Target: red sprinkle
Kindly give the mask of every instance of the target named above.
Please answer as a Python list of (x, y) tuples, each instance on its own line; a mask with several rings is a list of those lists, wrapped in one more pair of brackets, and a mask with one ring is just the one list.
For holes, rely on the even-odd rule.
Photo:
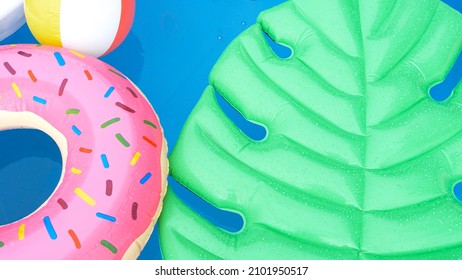
[(107, 196), (111, 196), (112, 194), (113, 188), (113, 184), (112, 180), (107, 180), (106, 183), (106, 194)]
[(131, 212), (132, 218), (133, 220), (137, 220), (138, 204), (139, 203), (135, 202), (132, 205), (132, 214)]
[(134, 90), (129, 87), (126, 87), (127, 90), (131, 93), (134, 98), (138, 98), (137, 94), (133, 91)]
[(25, 51), (18, 51), (18, 54), (25, 57), (31, 57), (32, 55), (32, 54), (24, 52)]
[(126, 111), (130, 112), (131, 113), (135, 113), (136, 111), (129, 107), (119, 102), (116, 102), (115, 105), (121, 108)]
[(16, 70), (8, 63), (10, 62), (4, 62), (4, 65), (7, 70), (8, 70), (11, 75), (15, 75), (16, 74)]
[(85, 153), (92, 153), (92, 150), (90, 149), (85, 148), (81, 147), (79, 150), (80, 152)]
[(77, 236), (73, 230), (71, 228), (68, 232), (73, 241), (76, 248), (79, 249), (81, 248), (81, 244)]
[(66, 84), (67, 84), (68, 80), (66, 77), (65, 80), (64, 78), (59, 89), (59, 96), (62, 96), (64, 92)]
[(91, 74), (88, 70), (85, 70), (84, 72), (87, 78), (87, 79), (91, 81), (93, 78)]
[(148, 143), (154, 147), (157, 147), (156, 142), (155, 144), (152, 140), (145, 136), (143, 136), (143, 139)]
[(68, 208), (68, 204), (61, 198), (60, 197), (57, 201), (57, 202), (63, 209), (67, 209)]
[(32, 71), (33, 70), (28, 70), (28, 74), (30, 78), (34, 83), (37, 82), (37, 78), (36, 77)]

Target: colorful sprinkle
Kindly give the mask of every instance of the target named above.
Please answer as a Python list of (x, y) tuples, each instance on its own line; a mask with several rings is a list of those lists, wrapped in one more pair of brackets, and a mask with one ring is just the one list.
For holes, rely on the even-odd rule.
[(32, 55), (32, 54), (24, 52), (25, 51), (18, 51), (18, 54), (25, 57), (31, 57)]
[(66, 112), (67, 115), (74, 114), (76, 115), (80, 113), (80, 110), (78, 109), (68, 109)]
[(147, 120), (144, 120), (144, 124), (148, 125), (154, 128), (155, 129), (157, 129), (157, 126), (153, 123)]
[(68, 232), (68, 233), (70, 236), (76, 248), (79, 249), (81, 248), (81, 244), (80, 241), (74, 231), (70, 229)]
[(91, 206), (92, 206), (96, 205), (96, 201), (86, 193), (80, 188), (78, 188), (78, 187), (74, 189), (75, 194), (86, 203)]
[(0, 241), (0, 248), (4, 247), (4, 242)]
[(81, 135), (81, 131), (74, 125), (73, 124), (72, 129), (77, 136), (80, 136)]
[(87, 79), (87, 80), (91, 81), (93, 78), (91, 74), (88, 70), (84, 70), (84, 73)]
[(111, 86), (107, 91), (104, 96), (104, 98), (106, 98), (110, 97), (110, 96), (113, 92), (115, 88), (114, 86)]
[(107, 196), (111, 196), (113, 191), (113, 184), (112, 180), (107, 180), (106, 183), (106, 194)]
[(158, 147), (157, 146), (152, 140), (145, 136), (143, 136), (143, 140), (144, 140), (148, 143), (154, 147)]
[(4, 65), (5, 67), (11, 75), (15, 75), (16, 73), (15, 69), (8, 63), (10, 62), (4, 62)]
[(135, 166), (139, 159), (141, 155), (139, 152), (136, 152), (133, 157), (131, 161), (130, 160), (130, 165), (133, 166)]
[(121, 74), (117, 72), (112, 69), (108, 69), (111, 73), (116, 74), (116, 75), (125, 79), (127, 78)]
[(21, 224), (18, 229), (18, 240), (23, 240), (25, 236), (25, 224)]
[(22, 98), (22, 94), (19, 88), (15, 82), (13, 82), (12, 85), (12, 87), (18, 98)]
[(122, 145), (126, 147), (130, 147), (130, 143), (119, 133), (118, 133), (115, 135), (116, 137)]
[(33, 101), (34, 101), (41, 104), (46, 105), (47, 101), (45, 99), (35, 96), (33, 96)]
[(149, 172), (140, 180), (140, 184), (144, 185), (142, 184), (144, 184), (151, 178), (152, 174)]
[(137, 94), (129, 87), (126, 87), (127, 90), (131, 93), (134, 98), (138, 98)]
[(135, 202), (132, 204), (132, 208), (131, 215), (133, 220), (137, 220), (138, 204), (139, 203)]
[(60, 197), (57, 201), (57, 202), (64, 210), (68, 208), (68, 204), (61, 198)]
[(30, 78), (34, 83), (37, 82), (37, 79), (32, 70), (28, 70), (28, 74)]
[(66, 77), (61, 83), (59, 90), (58, 95), (61, 96), (64, 94), (65, 88), (67, 84), (68, 80)]
[(80, 58), (84, 58), (86, 57), (82, 54), (73, 50), (69, 50), (69, 52)]
[(53, 240), (57, 239), (57, 235), (55, 230), (53, 226), (49, 217), (50, 216), (47, 216), (43, 218), (43, 221), (45, 225), (47, 231), (51, 239)]
[(117, 117), (107, 121), (101, 125), (101, 129), (102, 127), (103, 129), (111, 125), (112, 124), (116, 123), (120, 121), (120, 118)]
[(109, 164), (107, 157), (104, 153), (103, 155), (102, 153), (101, 158), (104, 168), (106, 168), (106, 169), (110, 167)]
[(66, 64), (64, 59), (62, 55), (58, 52), (55, 52), (54, 55), (59, 65), (60, 66), (64, 66)]
[(115, 105), (121, 108), (126, 111), (131, 113), (135, 113), (136, 111), (129, 107), (119, 102), (116, 102)]
[(83, 153), (88, 153), (88, 154), (92, 153), (92, 150), (90, 149), (85, 148), (81, 147), (80, 146), (79, 151)]
[(114, 254), (118, 253), (117, 252), (117, 248), (109, 242), (105, 240), (101, 240), (101, 244), (109, 250)]
[(96, 215), (98, 218), (109, 221), (110, 222), (116, 222), (116, 218), (112, 216), (99, 212), (97, 212)]
[(83, 171), (73, 167), (72, 166), (71, 171), (72, 173), (78, 175), (82, 174)]

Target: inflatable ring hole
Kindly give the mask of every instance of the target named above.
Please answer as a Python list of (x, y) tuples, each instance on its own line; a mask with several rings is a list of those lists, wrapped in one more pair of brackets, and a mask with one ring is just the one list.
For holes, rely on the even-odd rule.
[(280, 43), (276, 42), (269, 34), (264, 31), (262, 31), (264, 37), (269, 45), (269, 46), (275, 55), (282, 59), (289, 59), (291, 58), (293, 54), (293, 50), (289, 47)]
[(430, 97), (435, 101), (440, 102), (445, 101), (451, 97), (455, 89), (459, 83), (462, 77), (462, 51), (458, 57), (454, 65), (451, 70), (443, 81), (434, 85), (430, 88), (429, 93)]
[(19, 220), (31, 214), (41, 207), (49, 198), (56, 189), (62, 173), (62, 156), (59, 148), (52, 138), (47, 134), (39, 130), (33, 129), (13, 129), (9, 130), (0, 131), (0, 188), (1, 192), (0, 199), (0, 225), (5, 225)]
[(453, 187), (453, 194), (458, 201), (461, 202), (462, 202), (462, 182), (460, 182), (456, 183)]
[(218, 103), (220, 107), (227, 117), (247, 136), (255, 141), (261, 141), (265, 139), (267, 135), (267, 131), (266, 128), (254, 122), (248, 120), (237, 110), (229, 103), (222, 97), (222, 95), (215, 90), (215, 96)]
[(235, 212), (224, 210), (216, 207), (204, 200), (170, 177), (169, 178), (169, 188), (189, 207), (193, 210), (211, 223), (220, 228), (231, 233), (238, 233), (243, 229), (244, 225), (244, 218), (239, 214)]

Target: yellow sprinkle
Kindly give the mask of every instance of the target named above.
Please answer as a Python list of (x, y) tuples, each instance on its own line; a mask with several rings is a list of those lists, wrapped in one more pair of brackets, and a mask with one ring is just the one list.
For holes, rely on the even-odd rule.
[(13, 82), (12, 85), (12, 87), (18, 97), (18, 98), (22, 98), (22, 94), (19, 88), (16, 83)]
[(25, 224), (21, 224), (18, 229), (18, 240), (23, 240), (25, 235)]
[(75, 194), (90, 206), (94, 206), (96, 203), (96, 201), (92, 198), (80, 188), (79, 189), (78, 187), (74, 189)]
[(72, 167), (71, 170), (71, 172), (77, 175), (78, 175), (82, 174), (82, 170), (80, 170), (76, 168)]
[(84, 58), (85, 56), (73, 50), (70, 50), (68, 51), (80, 58)]
[(130, 163), (131, 166), (133, 166), (137, 163), (139, 159), (141, 154), (138, 152), (136, 152), (132, 159)]

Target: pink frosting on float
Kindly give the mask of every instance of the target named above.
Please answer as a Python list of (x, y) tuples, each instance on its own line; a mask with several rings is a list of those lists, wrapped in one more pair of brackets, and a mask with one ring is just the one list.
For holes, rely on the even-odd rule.
[(67, 141), (67, 158), (63, 164), (64, 170), (62, 180), (50, 198), (43, 206), (26, 218), (0, 227), (0, 259), (121, 259), (129, 247), (150, 225), (161, 203), (162, 179), (161, 161), (163, 140), (162, 130), (155, 112), (143, 95), (130, 81), (116, 70), (98, 59), (55, 47), (29, 45), (0, 46), (0, 111), (19, 112), (31, 112), (42, 118), (63, 134)]

